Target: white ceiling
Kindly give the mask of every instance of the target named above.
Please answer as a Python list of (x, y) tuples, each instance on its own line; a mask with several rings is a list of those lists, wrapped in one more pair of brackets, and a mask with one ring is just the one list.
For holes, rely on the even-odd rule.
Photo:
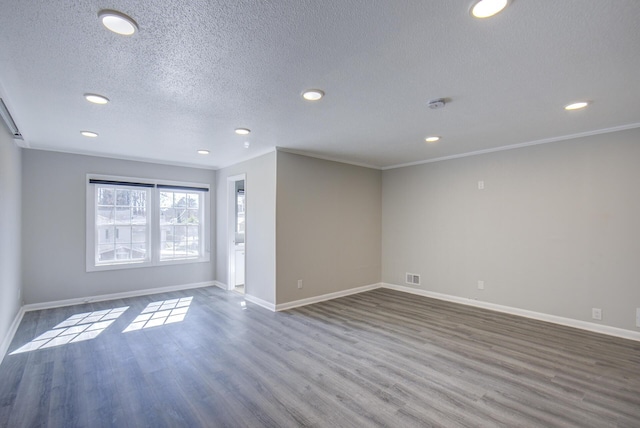
[[(0, 92), (30, 148), (214, 168), (227, 166), (272, 150), (276, 146), (348, 162), (385, 167), (608, 129), (640, 126), (640, 0), (514, 0), (506, 10), (489, 20), (474, 20), (469, 15), (470, 0), (234, 0), (218, 1), (194, 0), (28, 1), (0, 0)], [(101, 9), (116, 9), (136, 19), (140, 31), (130, 38), (106, 31), (96, 16)], [(299, 95), (306, 88), (323, 88), (327, 97), (316, 103), (305, 102)], [(112, 100), (107, 106), (92, 105), (82, 98), (85, 92), (101, 93)], [(593, 102), (585, 111), (565, 112), (562, 106), (578, 99)], [(441, 97), (451, 100), (443, 110), (429, 110), (427, 101)], [(443, 136), (439, 143), (426, 144), (423, 137), (434, 134)], [(233, 134), (238, 126), (252, 129), (248, 138)], [(81, 129), (99, 132), (97, 140), (80, 136)], [(197, 155), (198, 148), (212, 151), (208, 156)]]

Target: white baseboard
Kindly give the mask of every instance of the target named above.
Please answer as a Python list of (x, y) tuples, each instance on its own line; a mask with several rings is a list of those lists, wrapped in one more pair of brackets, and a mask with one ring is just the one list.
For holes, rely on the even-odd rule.
[(20, 307), (20, 308), (13, 321), (7, 333), (0, 344), (0, 364), (1, 364), (5, 356), (21, 322), (25, 312), (24, 307)]
[(636, 332), (624, 329), (583, 321), (542, 313), (506, 306), (450, 295), (399, 285), (383, 283), (381, 287), (432, 298), (491, 310), (557, 324), (608, 335), (636, 341), (640, 341), (640, 332)]
[(291, 309), (297, 307), (304, 306), (349, 295), (356, 294), (376, 289), (381, 287), (382, 283), (377, 283), (368, 285), (326, 294), (294, 301), (275, 305), (275, 311), (281, 311)]
[(214, 285), (224, 290), (228, 290), (228, 289), (227, 285), (219, 281), (213, 281), (213, 285)]
[(48, 302), (23, 305), (24, 312), (30, 311), (55, 308), (104, 301), (156, 294), (182, 290), (206, 287), (217, 285), (214, 280), (205, 282), (194, 283), (178, 285), (156, 288), (123, 292), (94, 296), (77, 298)]
[(245, 300), (255, 304), (269, 310), (275, 313), (276, 307), (274, 304), (248, 294), (245, 294), (244, 297)]

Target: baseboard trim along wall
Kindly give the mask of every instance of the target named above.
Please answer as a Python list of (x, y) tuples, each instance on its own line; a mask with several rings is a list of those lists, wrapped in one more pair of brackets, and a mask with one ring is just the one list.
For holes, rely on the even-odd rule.
[(266, 301), (251, 295), (245, 293), (244, 298), (244, 299), (249, 302), (253, 303), (264, 308), (273, 312), (277, 311), (276, 310), (276, 306), (272, 303)]
[(57, 308), (62, 307), (97, 302), (156, 294), (182, 290), (207, 287), (217, 285), (214, 281), (203, 282), (177, 285), (157, 288), (131, 291), (94, 296), (84, 297), (55, 301), (24, 305), (23, 308), (25, 312), (37, 310)]
[(15, 317), (7, 333), (0, 344), (0, 364), (1, 364), (5, 356), (14, 337), (21, 322), (25, 312), (24, 307), (21, 307)]
[(214, 285), (224, 290), (228, 290), (228, 289), (227, 285), (219, 281), (213, 281), (213, 285)]
[(443, 294), (415, 288), (399, 285), (383, 283), (381, 287), (408, 293), (436, 299), (440, 300), (472, 306), (523, 317), (552, 323), (622, 338), (636, 341), (640, 341), (640, 332), (636, 332), (624, 329), (587, 322), (543, 313), (490, 303), (451, 295)]
[(354, 288), (326, 294), (318, 296), (303, 299), (275, 305), (275, 311), (282, 311), (294, 308), (337, 298), (360, 293), (379, 288), (383, 285), (380, 282), (375, 284), (367, 285)]

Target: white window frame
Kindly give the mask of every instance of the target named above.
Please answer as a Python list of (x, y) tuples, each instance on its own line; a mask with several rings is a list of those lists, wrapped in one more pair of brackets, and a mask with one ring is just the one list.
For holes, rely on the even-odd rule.
[[(210, 257), (211, 216), (210, 209), (210, 185), (202, 183), (184, 182), (157, 179), (91, 174), (87, 174), (86, 179), (86, 272), (92, 272), (183, 264), (210, 262)], [(154, 188), (150, 188), (150, 197), (147, 202), (148, 218), (147, 230), (148, 236), (148, 248), (150, 252), (146, 260), (123, 261), (106, 264), (96, 264), (97, 236), (96, 214), (97, 198), (96, 184), (91, 184), (89, 180), (99, 180), (129, 183), (138, 183), (153, 184)], [(202, 191), (202, 198), (200, 206), (200, 256), (165, 260), (160, 260), (161, 238), (160, 211), (160, 202), (158, 185), (207, 189), (207, 191)]]

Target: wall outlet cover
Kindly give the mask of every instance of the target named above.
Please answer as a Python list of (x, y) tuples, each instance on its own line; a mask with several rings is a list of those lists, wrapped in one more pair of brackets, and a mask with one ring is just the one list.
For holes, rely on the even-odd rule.
[(592, 308), (592, 318), (596, 320), (602, 320), (602, 309), (598, 308)]

